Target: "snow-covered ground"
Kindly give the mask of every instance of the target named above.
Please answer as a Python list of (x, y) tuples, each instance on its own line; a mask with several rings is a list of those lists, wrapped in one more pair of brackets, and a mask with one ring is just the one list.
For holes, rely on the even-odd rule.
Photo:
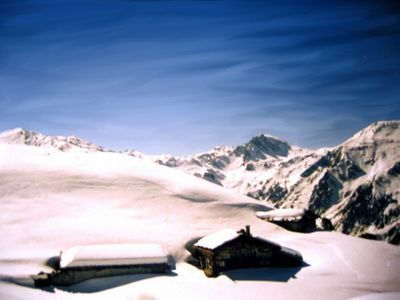
[[(361, 239), (334, 232), (320, 232), (309, 234), (293, 233), (258, 219), (253, 212), (270, 209), (257, 201), (224, 189), (219, 186), (186, 174), (177, 170), (154, 164), (146, 160), (124, 154), (85, 149), (73, 148), (66, 152), (45, 145), (40, 147), (15, 144), (0, 143), (0, 232), (2, 238), (0, 252), (0, 299), (239, 299), (266, 298), (285, 299), (342, 299), (382, 293), (391, 298), (400, 297), (400, 252), (398, 247), (382, 242)], [(157, 243), (173, 255), (177, 263), (175, 273), (162, 275), (132, 275), (90, 280), (67, 288), (55, 288), (49, 291), (33, 288), (28, 275), (50, 270), (45, 263), (49, 258), (59, 255), (59, 251), (80, 245), (111, 244), (117, 243)], [(307, 265), (303, 268), (240, 270), (227, 272), (216, 278), (207, 278), (202, 271), (184, 262), (186, 255), (185, 244), (190, 240), (227, 228), (241, 229), (246, 225), (251, 225), (251, 233), (300, 251)]]

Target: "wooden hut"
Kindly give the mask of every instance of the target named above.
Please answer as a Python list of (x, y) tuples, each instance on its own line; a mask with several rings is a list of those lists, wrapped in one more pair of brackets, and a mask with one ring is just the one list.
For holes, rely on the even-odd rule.
[(61, 252), (59, 268), (51, 273), (40, 273), (33, 277), (36, 286), (63, 285), (71, 285), (89, 279), (101, 277), (145, 273), (163, 273), (168, 271), (174, 267), (171, 259), (158, 244), (116, 244), (114, 245), (104, 245), (84, 246), (74, 247)]
[(237, 231), (230, 229), (225, 229), (212, 234), (201, 239), (194, 245), (193, 256), (199, 261), (199, 265), (204, 271), (207, 277), (212, 277), (217, 276), (221, 271), (242, 268), (271, 267), (293, 267), (302, 265), (302, 257), (300, 253), (294, 250), (280, 246), (280, 245), (257, 236), (251, 235), (249, 226), (244, 230)]

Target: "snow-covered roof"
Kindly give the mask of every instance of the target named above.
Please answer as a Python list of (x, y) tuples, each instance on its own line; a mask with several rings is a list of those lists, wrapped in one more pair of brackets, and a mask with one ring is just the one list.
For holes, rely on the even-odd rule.
[(305, 209), (297, 209), (291, 208), (293, 209), (275, 209), (270, 211), (264, 212), (259, 211), (255, 213), (258, 218), (265, 219), (294, 219), (301, 218), (305, 213)]
[(210, 249), (214, 249), (236, 238), (240, 235), (236, 230), (230, 229), (223, 229), (204, 237), (197, 242), (194, 246)]
[(140, 264), (163, 263), (167, 263), (168, 260), (166, 252), (162, 249), (160, 245), (156, 244), (114, 244), (109, 245), (77, 246), (61, 252), (60, 263), (61, 268), (73, 267), (92, 266), (121, 265)]
[(293, 249), (281, 246), (281, 251), (293, 257), (298, 257), (302, 258), (302, 255), (297, 251)]
[[(240, 233), (237, 231), (233, 229), (223, 229), (204, 237), (194, 244), (194, 246), (208, 249), (213, 250), (226, 243), (235, 239), (241, 235), (247, 233)], [(270, 244), (276, 246), (280, 247), (279, 245), (275, 243), (258, 236), (255, 236), (249, 235), (253, 238)]]

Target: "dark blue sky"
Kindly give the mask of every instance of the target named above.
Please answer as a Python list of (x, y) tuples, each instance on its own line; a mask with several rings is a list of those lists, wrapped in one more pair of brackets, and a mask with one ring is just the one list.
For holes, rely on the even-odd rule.
[(400, 6), (398, 1), (287, 1), (140, 1), (118, 0), (0, 0), (0, 130), (22, 127), (52, 135), (78, 135), (98, 144), (117, 149), (133, 148), (149, 154), (165, 153), (184, 154), (208, 150), (217, 145), (241, 144), (256, 134), (269, 133), (304, 147), (313, 148), (338, 144), (360, 129), (375, 121), (400, 118)]

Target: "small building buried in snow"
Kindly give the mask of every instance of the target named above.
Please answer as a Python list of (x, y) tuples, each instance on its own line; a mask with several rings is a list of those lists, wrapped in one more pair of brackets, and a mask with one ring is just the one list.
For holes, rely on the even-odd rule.
[(294, 267), (301, 266), (303, 261), (300, 253), (294, 250), (280, 246), (280, 245), (256, 236), (251, 235), (249, 226), (244, 230), (237, 231), (230, 229), (224, 229), (203, 238), (193, 245), (192, 255), (197, 261), (200, 268), (204, 270), (206, 276), (211, 277), (217, 276), (222, 271), (240, 268), (275, 267)]
[(159, 244), (116, 244), (114, 245), (99, 245), (74, 247), (60, 253), (60, 258), (59, 267), (51, 273), (40, 273), (33, 277), (36, 286), (44, 286), (55, 285), (66, 286), (94, 278), (132, 274), (151, 273), (164, 273), (175, 267), (171, 257), (166, 254)]
[(330, 220), (324, 217), (321, 217), (309, 210), (305, 209), (296, 209), (294, 208), (286, 209), (274, 209), (266, 212), (262, 211), (256, 212), (256, 216), (261, 219), (275, 224), (292, 231), (299, 232), (307, 233), (312, 232), (319, 230), (335, 230), (330, 221)]

